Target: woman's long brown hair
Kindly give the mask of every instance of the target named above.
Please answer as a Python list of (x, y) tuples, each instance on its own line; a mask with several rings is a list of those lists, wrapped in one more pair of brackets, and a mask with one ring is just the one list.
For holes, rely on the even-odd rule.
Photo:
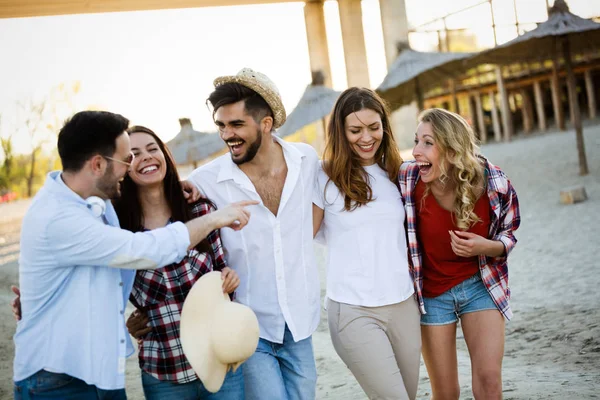
[[(144, 133), (153, 137), (161, 151), (163, 152), (166, 166), (166, 173), (163, 182), (164, 192), (171, 214), (171, 221), (177, 221), (186, 222), (194, 218), (191, 211), (192, 205), (189, 205), (183, 194), (183, 190), (180, 180), (172, 155), (162, 140), (151, 129), (141, 126), (133, 126), (126, 130), (129, 135), (136, 133)], [(144, 230), (143, 221), (143, 214), (137, 186), (127, 174), (121, 184), (121, 197), (113, 203), (122, 228), (134, 232), (138, 232)], [(200, 252), (207, 252), (212, 255), (212, 249), (207, 239), (203, 239), (195, 248)], [(216, 207), (212, 201), (206, 198), (200, 198), (199, 203), (204, 203), (216, 210)]]
[(323, 157), (323, 168), (331, 183), (332, 181), (344, 196), (344, 207), (345, 211), (351, 211), (374, 200), (372, 190), (369, 183), (368, 174), (362, 166), (360, 157), (353, 151), (346, 137), (346, 127), (345, 120), (348, 115), (366, 109), (372, 110), (380, 115), (382, 124), (383, 134), (381, 143), (375, 155), (376, 163), (387, 172), (389, 178), (396, 186), (400, 166), (402, 161), (389, 121), (389, 111), (383, 99), (372, 90), (365, 88), (352, 87), (342, 93), (335, 104), (328, 127), (326, 145)]

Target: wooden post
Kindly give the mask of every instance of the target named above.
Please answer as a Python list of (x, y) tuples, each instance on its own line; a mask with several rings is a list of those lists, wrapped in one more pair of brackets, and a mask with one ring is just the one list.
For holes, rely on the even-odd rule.
[(347, 82), (348, 86), (355, 86), (370, 87), (367, 57), (362, 19), (361, 0), (338, 0), (338, 7), (342, 36), (342, 42), (347, 75)]
[(322, 156), (326, 138), (326, 120), (327, 119), (323, 118), (315, 123), (316, 135), (315, 142), (312, 143), (320, 158)]
[(521, 109), (523, 117), (524, 129), (525, 133), (531, 133), (533, 129), (533, 109), (531, 99), (527, 88), (523, 88), (519, 91), (522, 98), (522, 107)]
[(518, 110), (516, 98), (516, 94), (513, 90), (513, 92), (508, 92), (508, 101), (509, 109), (511, 112), (512, 114), (513, 110), (515, 112)]
[(321, 71), (324, 76), (324, 85), (328, 87), (332, 87), (332, 76), (325, 22), (324, 5), (324, 1), (305, 2), (304, 11), (310, 67), (312, 72)]
[(491, 106), (492, 121), (494, 134), (494, 139), (496, 142), (500, 142), (502, 138), (502, 133), (498, 114), (498, 110), (496, 102), (495, 93), (492, 91), (490, 91), (489, 94)]
[(425, 109), (424, 106), (424, 102), (423, 93), (421, 89), (418, 77), (416, 77), (415, 80), (415, 94), (419, 113)]
[(563, 55), (565, 62), (565, 67), (567, 74), (567, 84), (571, 115), (573, 115), (573, 124), (575, 129), (578, 154), (580, 171), (580, 175), (586, 175), (589, 173), (586, 155), (585, 151), (585, 147), (581, 117), (581, 113), (576, 90), (576, 84), (575, 77), (571, 62), (570, 44), (567, 36), (562, 38)]
[(454, 112), (458, 114), (460, 113), (457, 96), (456, 91), (456, 82), (454, 79), (450, 79), (449, 82), (450, 89), (451, 95), (450, 107), (450, 111)]
[(559, 79), (558, 74), (558, 62), (556, 58), (553, 60), (552, 75), (550, 82), (551, 85), (552, 99), (554, 114), (555, 124), (559, 129), (564, 131), (566, 128), (565, 124), (564, 115), (561, 102), (561, 95)]
[(460, 96), (456, 95), (456, 101), (455, 99), (456, 105), (456, 113), (464, 117), (465, 117), (469, 116), (466, 114), (468, 114), (467, 110), (464, 110), (462, 106), (461, 101), (462, 96)]
[(500, 104), (502, 117), (504, 138), (503, 136), (504, 142), (509, 142), (513, 134), (513, 126), (510, 107), (509, 104), (508, 94), (505, 86), (504, 81), (502, 74), (502, 70), (500, 66), (496, 66), (496, 74), (498, 90), (500, 95)]
[(409, 37), (409, 25), (407, 19), (406, 7), (405, 0), (379, 0), (380, 15), (387, 66), (391, 66), (398, 56), (398, 43), (403, 42), (408, 43)]
[(491, 16), (491, 27), (493, 32), (494, 46), (497, 46), (497, 36), (495, 20), (494, 13), (493, 5), (492, 0), (488, 0), (490, 8)]
[(517, 8), (517, 1), (515, 0), (513, 0), (513, 8), (515, 17), (515, 21), (516, 35), (519, 36), (520, 34), (519, 28), (519, 24)]
[(596, 118), (597, 112), (597, 108), (595, 95), (593, 82), (590, 69), (587, 69), (584, 73), (586, 88), (589, 112), (589, 118), (592, 119)]
[(487, 142), (487, 132), (484, 121), (483, 106), (482, 107), (481, 93), (476, 91), (474, 95), (475, 103), (475, 109), (480, 140), (482, 144)]
[(475, 108), (473, 103), (472, 94), (467, 93), (469, 94), (466, 95), (467, 107), (468, 107), (469, 119), (470, 120), (472, 129), (476, 132), (479, 133), (479, 129), (477, 126), (476, 115)]
[(445, 35), (445, 40), (446, 52), (450, 52), (450, 41), (449, 32), (447, 27), (446, 18), (443, 18), (444, 29)]
[(534, 97), (535, 101), (538, 125), (540, 131), (546, 131), (547, 129), (546, 119), (543, 99), (542, 94), (540, 81), (535, 80), (534, 85)]

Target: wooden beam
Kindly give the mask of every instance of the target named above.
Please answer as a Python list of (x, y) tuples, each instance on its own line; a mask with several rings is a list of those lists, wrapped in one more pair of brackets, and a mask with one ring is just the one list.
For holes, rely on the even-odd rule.
[(584, 73), (588, 105), (589, 112), (588, 113), (590, 119), (596, 118), (597, 112), (597, 107), (594, 86), (591, 74), (591, 70), (587, 69)]
[(495, 92), (490, 90), (489, 95), (491, 106), (492, 121), (494, 134), (494, 140), (499, 143), (502, 139), (502, 133), (499, 119), (498, 110), (495, 93)]
[(450, 105), (450, 111), (454, 112), (458, 114), (460, 113), (459, 108), (456, 89), (456, 82), (454, 79), (450, 79), (449, 82), (450, 94), (451, 98)]
[(0, 18), (13, 18), (43, 16), (74, 14), (100, 13), (132, 11), (208, 7), (261, 4), (270, 3), (281, 3), (286, 2), (281, 0), (63, 0), (59, 1), (53, 0), (0, 0)]
[(580, 171), (580, 175), (586, 175), (589, 173), (584, 141), (580, 109), (576, 89), (575, 75), (572, 69), (570, 47), (568, 37), (562, 38), (563, 55), (565, 63), (565, 67), (567, 74), (567, 84), (570, 108), (576, 135), (576, 140)]
[(476, 113), (471, 94), (467, 94), (467, 96), (465, 96), (465, 100), (467, 101), (467, 105), (469, 117), (473, 131), (478, 132), (479, 130), (477, 126), (476, 115)]
[(338, 7), (342, 36), (342, 44), (346, 68), (347, 82), (348, 86), (370, 87), (370, 79), (368, 69), (367, 57), (362, 17), (361, 0), (338, 0)]
[(524, 128), (524, 133), (531, 133), (533, 130), (533, 109), (531, 99), (527, 88), (522, 88), (520, 91), (522, 101), (522, 105), (521, 109), (523, 118)]
[(465, 110), (463, 105), (462, 104), (461, 99), (462, 101), (462, 96), (458, 96), (457, 94), (456, 99), (456, 109), (457, 109), (456, 113), (462, 116), (466, 119), (468, 116), (468, 110)]
[(538, 125), (540, 131), (546, 131), (547, 129), (546, 117), (545, 113), (544, 104), (541, 88), (541, 85), (539, 81), (535, 81), (533, 86), (534, 88), (534, 95)]
[(484, 121), (483, 107), (480, 93), (476, 92), (473, 96), (475, 101), (475, 111), (477, 122), (478, 129), (479, 133), (479, 137), (482, 144), (487, 142), (487, 132)]
[(558, 73), (558, 62), (555, 60), (553, 63), (551, 79), (550, 80), (552, 97), (554, 116), (556, 126), (561, 130), (566, 130), (566, 128), (562, 106), (560, 85)]
[(509, 104), (508, 92), (504, 83), (504, 79), (502, 75), (502, 70), (500, 66), (496, 66), (496, 75), (498, 90), (500, 97), (500, 103), (503, 126), (503, 134), (504, 132), (503, 140), (508, 143), (511, 139), (513, 134), (513, 126), (511, 112)]
[[(517, 90), (524, 86), (532, 85), (537, 81), (541, 82), (549, 80), (553, 77), (550, 72), (544, 74), (540, 74), (533, 77), (521, 78), (509, 81), (504, 80), (506, 89), (509, 90)], [(456, 94), (460, 95), (475, 91), (484, 95), (488, 93), (492, 90), (497, 90), (497, 86), (496, 83), (482, 84), (463, 86), (456, 89)], [(448, 89), (448, 91), (444, 93), (430, 96), (425, 96), (424, 100), (427, 102), (432, 101), (435, 103), (450, 102), (452, 101), (452, 96)], [(600, 64), (596, 65), (592, 65), (580, 66), (572, 69), (576, 74), (581, 73), (585, 73), (586, 70), (593, 70), (600, 69)], [(558, 77), (566, 77), (566, 72), (564, 71), (558, 71)]]
[(324, 13), (324, 1), (317, 2), (309, 2), (305, 4), (304, 9), (305, 22), (311, 72), (321, 71), (324, 76), (324, 85), (328, 87), (332, 87), (332, 76), (327, 37)]
[(423, 95), (420, 84), (418, 76), (416, 77), (415, 78), (415, 95), (417, 103), (418, 111), (419, 112), (423, 111), (425, 109), (425, 105)]

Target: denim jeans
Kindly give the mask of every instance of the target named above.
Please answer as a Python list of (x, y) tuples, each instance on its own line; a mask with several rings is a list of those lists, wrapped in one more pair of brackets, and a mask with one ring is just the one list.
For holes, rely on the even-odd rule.
[(463, 314), (474, 312), (488, 310), (498, 310), (491, 296), (482, 281), (479, 272), (438, 296), (433, 298), (424, 298), (425, 309), (427, 313), (421, 316), (421, 325), (444, 325), (456, 323)]
[(90, 385), (81, 380), (65, 374), (53, 373), (43, 370), (41, 370), (33, 375), (23, 380), (14, 383), (14, 396), (15, 400), (36, 400), (41, 399), (48, 400), (52, 399), (63, 400), (127, 400), (125, 389), (113, 390), (106, 390), (98, 389), (95, 385)]
[(295, 343), (291, 333), (286, 325), (283, 344), (274, 343), (260, 338), (256, 352), (242, 365), (245, 385), (246, 400), (314, 400), (316, 396), (316, 385), (317, 375), (311, 337)]
[(142, 370), (142, 384), (145, 397), (146, 400), (198, 400), (202, 399), (217, 400), (244, 400), (244, 382), (241, 367), (235, 372), (230, 370), (227, 374), (220, 390), (216, 393), (209, 392), (199, 379), (188, 383), (179, 384), (167, 381), (161, 381)]

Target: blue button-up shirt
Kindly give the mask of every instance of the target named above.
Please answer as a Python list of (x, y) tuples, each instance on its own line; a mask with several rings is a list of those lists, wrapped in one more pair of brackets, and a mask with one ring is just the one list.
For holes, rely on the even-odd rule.
[(125, 358), (134, 352), (125, 324), (124, 311), (137, 269), (155, 268), (177, 262), (184, 257), (190, 243), (187, 228), (179, 222), (148, 232), (133, 233), (120, 229), (115, 211), (110, 202), (106, 200), (106, 213), (102, 216), (95, 216), (88, 207), (88, 203), (64, 184), (60, 172), (56, 171), (49, 174), (43, 187), (35, 197), (22, 223), (19, 271), (22, 311), (22, 319), (18, 322), (15, 337), (14, 381), (19, 381), (27, 378), (42, 369), (70, 375), (105, 390), (123, 389), (125, 385)]

